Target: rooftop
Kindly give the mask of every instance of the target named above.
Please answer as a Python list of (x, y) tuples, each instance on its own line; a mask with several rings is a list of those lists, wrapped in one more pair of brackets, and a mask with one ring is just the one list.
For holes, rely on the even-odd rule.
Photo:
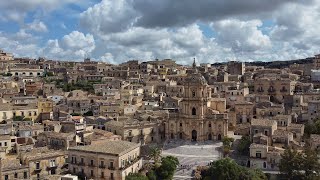
[(69, 148), (69, 150), (78, 151), (82, 151), (94, 153), (102, 153), (116, 155), (121, 155), (131, 151), (132, 150), (140, 146), (139, 144), (131, 142), (125, 141), (102, 141), (98, 143), (97, 143), (94, 145), (85, 146), (81, 146), (73, 147)]
[(275, 125), (276, 127), (277, 123), (275, 120), (259, 119), (252, 119), (251, 121), (251, 125), (254, 126), (271, 126)]

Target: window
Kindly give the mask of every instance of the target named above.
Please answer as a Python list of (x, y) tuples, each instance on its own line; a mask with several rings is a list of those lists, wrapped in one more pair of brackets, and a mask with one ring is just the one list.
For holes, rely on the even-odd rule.
[(104, 172), (101, 172), (101, 178), (104, 178)]
[(257, 128), (256, 130), (255, 128), (254, 133), (257, 134), (258, 132)]
[(56, 166), (55, 163), (55, 159), (51, 160), (50, 161), (49, 164), (50, 162), (50, 167), (55, 167)]
[(84, 159), (82, 157), (80, 162), (81, 162), (82, 165), (84, 163)]
[(114, 177), (113, 173), (110, 173), (110, 179), (113, 180), (114, 178)]
[(94, 175), (94, 173), (92, 169), (90, 173), (91, 177), (95, 176)]
[(209, 127), (211, 127), (211, 123), (209, 123)]
[(182, 127), (182, 123), (180, 123), (180, 127)]
[(261, 158), (261, 153), (259, 152), (256, 153), (256, 158)]
[(36, 162), (36, 169), (40, 169), (40, 162)]
[(195, 91), (192, 91), (192, 97), (195, 97), (196, 95)]
[(16, 173), (14, 173), (14, 178), (18, 178), (18, 174)]
[(196, 108), (194, 106), (192, 109), (192, 115), (196, 115)]
[(28, 177), (28, 173), (26, 172), (25, 171), (23, 177), (24, 175), (24, 179), (27, 179)]
[(76, 173), (76, 168), (74, 167), (73, 169), (73, 173)]
[(7, 142), (4, 142), (4, 146), (6, 147), (7, 146)]
[(264, 133), (267, 137), (268, 136), (268, 132), (269, 131), (265, 130)]
[(113, 168), (113, 162), (110, 162), (110, 163), (109, 167), (112, 168)]
[(5, 175), (5, 180), (9, 180), (9, 179), (8, 175)]
[(91, 166), (93, 166), (94, 162), (92, 159), (90, 162)]

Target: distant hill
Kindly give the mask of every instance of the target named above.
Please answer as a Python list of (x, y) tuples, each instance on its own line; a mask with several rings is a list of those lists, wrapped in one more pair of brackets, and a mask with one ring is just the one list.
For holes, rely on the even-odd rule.
[[(281, 69), (279, 68), (284, 68), (288, 67), (293, 64), (308, 64), (313, 62), (314, 58), (308, 58), (304, 59), (293, 60), (281, 61), (273, 61), (265, 62), (261, 61), (251, 62), (245, 62), (246, 66), (263, 66), (267, 68), (276, 68)], [(225, 62), (221, 63), (213, 63), (212, 66), (218, 66), (227, 64), (229, 62)]]

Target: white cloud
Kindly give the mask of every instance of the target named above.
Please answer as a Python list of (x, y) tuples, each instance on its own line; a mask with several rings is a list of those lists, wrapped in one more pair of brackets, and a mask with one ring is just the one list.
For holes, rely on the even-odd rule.
[(80, 25), (86, 29), (97, 34), (106, 34), (112, 32), (117, 32), (125, 30), (130, 27), (137, 17), (137, 12), (133, 9), (131, 4), (131, 0), (102, 0), (101, 2), (89, 8), (80, 15)]
[(31, 31), (38, 32), (46, 32), (48, 31), (47, 27), (44, 23), (44, 22), (36, 20), (33, 21), (33, 22), (26, 25), (26, 29)]
[(253, 52), (261, 49), (270, 48), (271, 46), (271, 42), (268, 36), (263, 34), (258, 28), (262, 26), (262, 22), (259, 20), (242, 21), (234, 19), (230, 19), (228, 20), (224, 20), (212, 23), (213, 28), (217, 33), (217, 39), (220, 44), (226, 47), (230, 47), (233, 51), (238, 52)]
[[(24, 57), (30, 57), (34, 58), (37, 57), (38, 49), (38, 48), (37, 44), (33, 43), (23, 42), (24, 41), (15, 40), (15, 37), (10, 37), (9, 35), (2, 32), (0, 32), (0, 40), (1, 44), (0, 49), (3, 49), (8, 52), (13, 52), (15, 56)], [(28, 36), (30, 35), (26, 35), (24, 32), (20, 32), (22, 36)]]
[(64, 36), (61, 40), (53, 39), (55, 40), (48, 40), (47, 44), (46, 45), (41, 51), (42, 55), (53, 59), (58, 58), (72, 60), (81, 60), (86, 57), (90, 55), (91, 53), (95, 48), (95, 41), (92, 35), (90, 34), (86, 34), (86, 35), (81, 32), (75, 31), (74, 31), (69, 34)]
[(60, 8), (68, 4), (77, 2), (78, 3), (83, 3), (81, 2), (85, 0), (2, 0), (0, 4), (0, 16), (2, 16), (4, 20), (12, 20), (20, 23), (24, 21), (24, 19), (29, 12), (42, 11), (47, 13)]

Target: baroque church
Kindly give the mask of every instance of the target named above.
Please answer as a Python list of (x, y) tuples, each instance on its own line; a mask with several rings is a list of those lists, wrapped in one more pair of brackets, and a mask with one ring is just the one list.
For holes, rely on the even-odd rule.
[(226, 102), (225, 98), (212, 98), (212, 91), (210, 87), (205, 79), (201, 74), (197, 72), (195, 63), (194, 61), (193, 68), (193, 72), (188, 74), (185, 80), (183, 85), (185, 90), (182, 101), (180, 103), (179, 107), (179, 111), (175, 113), (170, 113), (169, 118), (165, 124), (166, 139), (178, 139), (194, 141), (221, 140), (225, 136), (227, 136), (228, 128), (228, 115), (226, 112)]

